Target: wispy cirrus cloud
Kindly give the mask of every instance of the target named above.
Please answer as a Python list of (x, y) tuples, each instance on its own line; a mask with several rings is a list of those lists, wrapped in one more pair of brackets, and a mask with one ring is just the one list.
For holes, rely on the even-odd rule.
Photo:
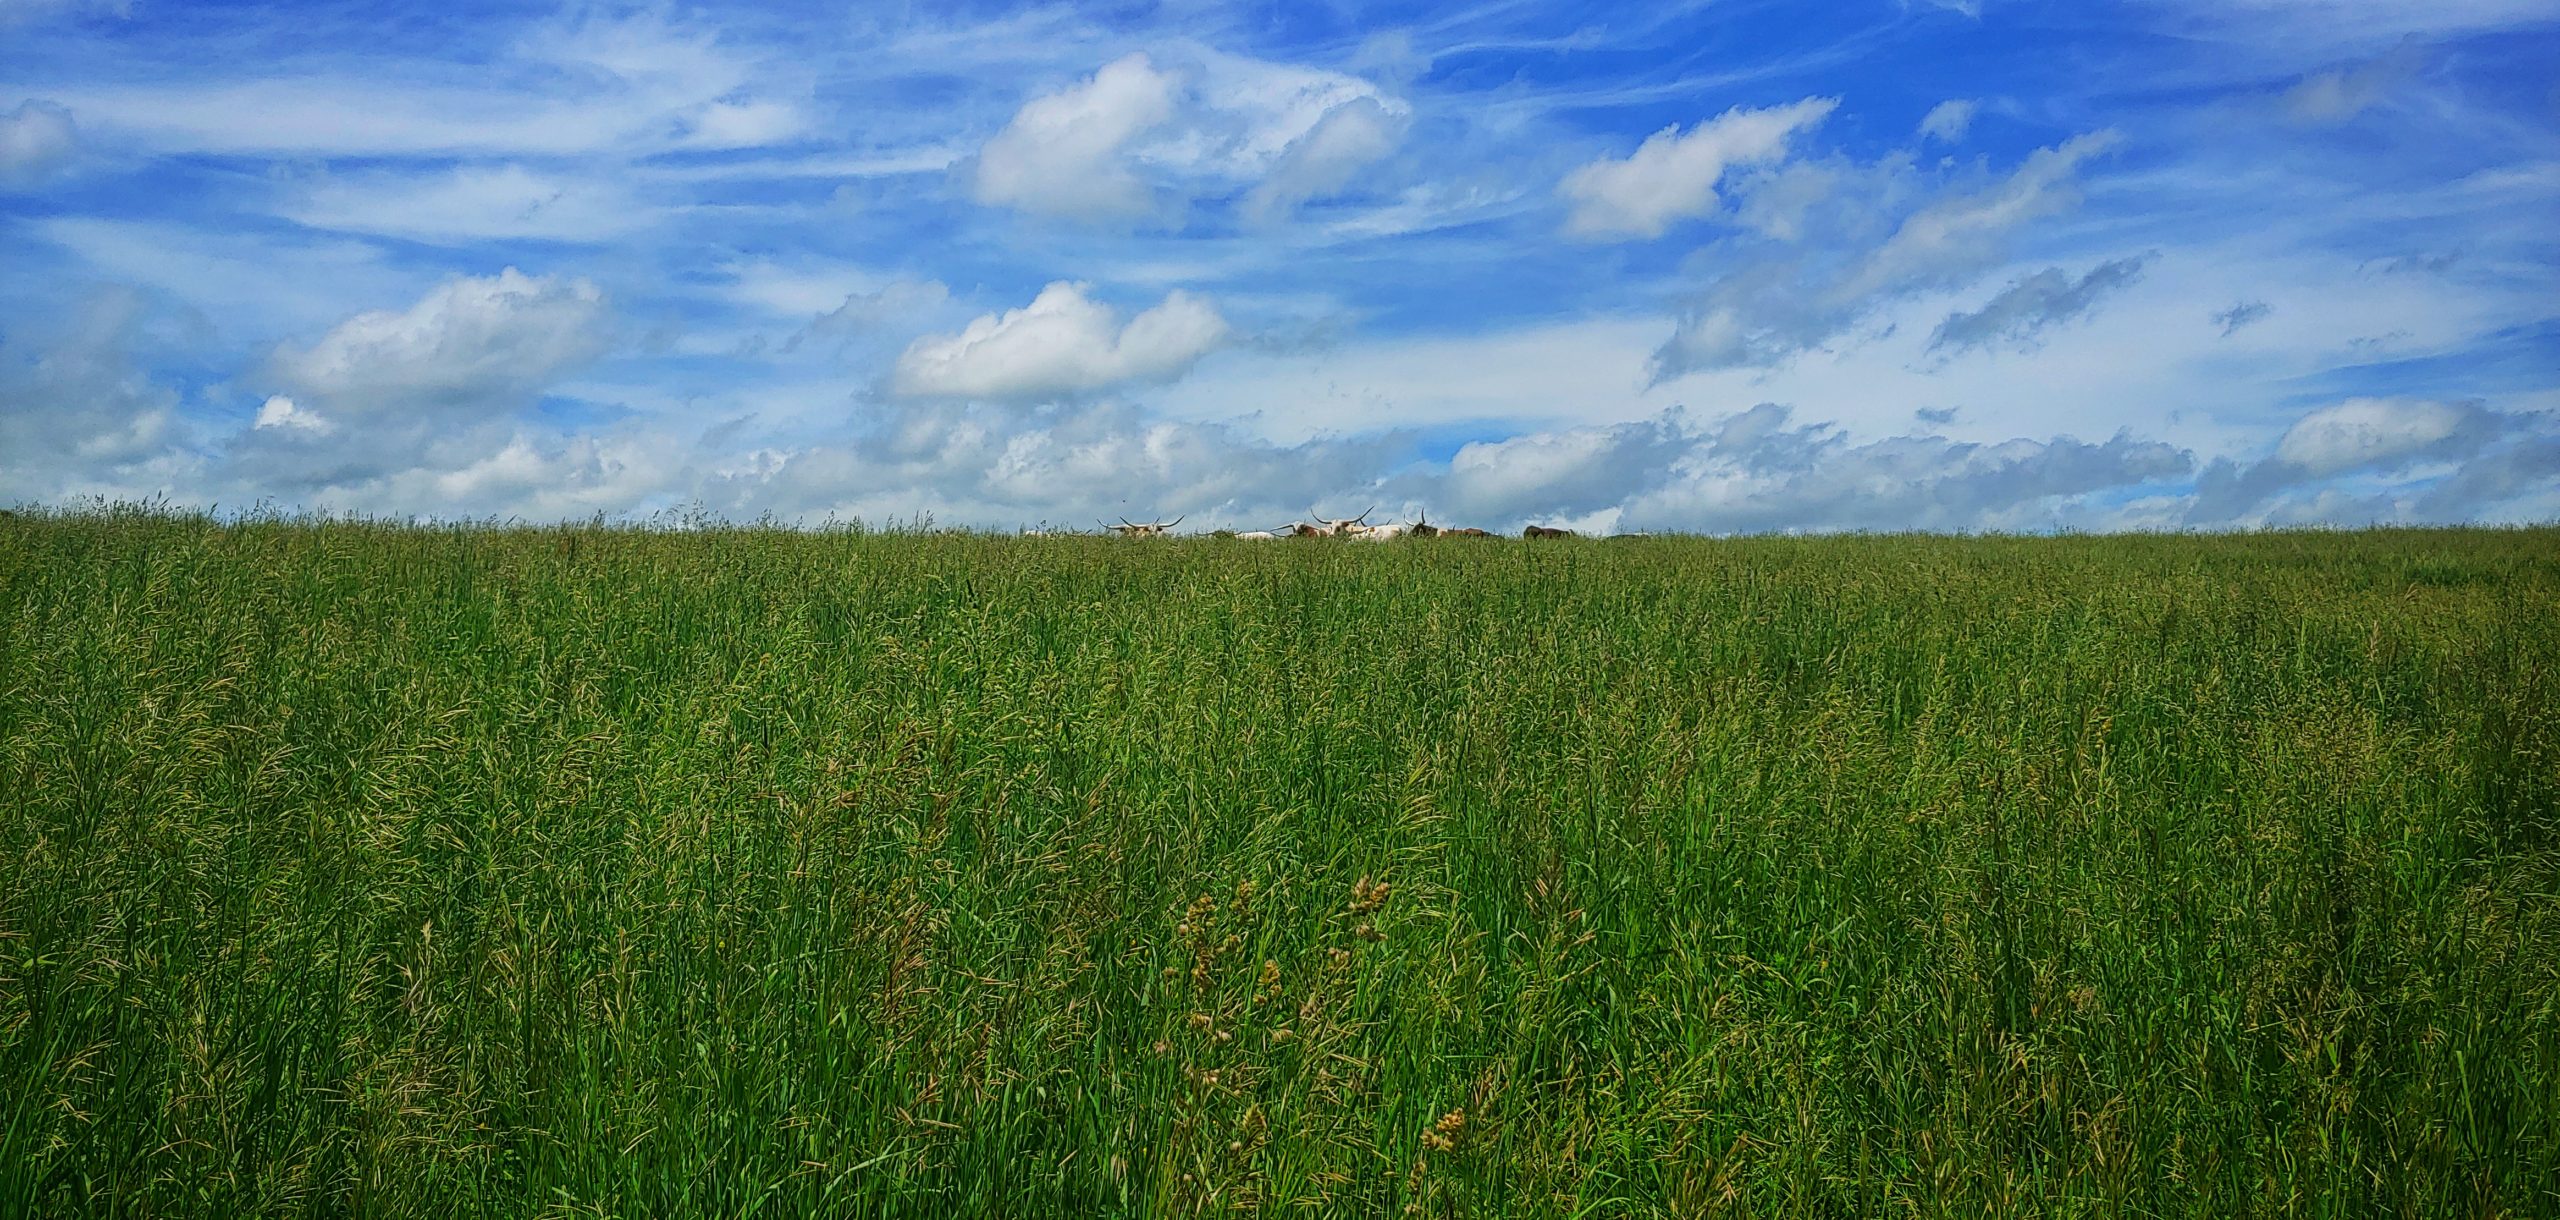
[(43, 100), (28, 100), (5, 112), (0, 112), (0, 189), (35, 183), (53, 174), (71, 162), (79, 145), (77, 130), (67, 109)]
[(2002, 346), (2031, 350), (2044, 330), (2088, 314), (2103, 297), (2130, 285), (2141, 273), (2148, 258), (2139, 256), (2104, 261), (2075, 278), (2059, 267), (2049, 267), (2015, 281), (1978, 309), (1949, 314), (1933, 331), (1930, 344), (1931, 351), (1954, 351)]
[[(1884, 304), (1913, 294), (1963, 285), (2000, 264), (2018, 229), (2075, 207), (2081, 196), (2075, 179), (2082, 166), (2116, 145), (2119, 135), (2101, 130), (2033, 151), (2016, 170), (1975, 189), (1945, 188), (1929, 194), (1908, 160), (1887, 161), (1867, 170), (1833, 170), (1847, 185), (1815, 201), (1828, 215), (1763, 231), (1775, 240), (1738, 246), (1652, 360), (1656, 380), (1723, 368), (1776, 366), (1845, 334)], [(1783, 189), (1785, 178), (1760, 179), (1761, 189)]]

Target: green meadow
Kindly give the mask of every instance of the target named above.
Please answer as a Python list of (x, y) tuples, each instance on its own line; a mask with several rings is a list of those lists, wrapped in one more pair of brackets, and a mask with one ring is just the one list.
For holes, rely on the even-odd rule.
[(438, 528), (103, 510), (0, 518), (0, 1216), (2530, 1217), (2560, 1215), (2560, 529), (2114, 537), (1240, 543), (739, 528)]

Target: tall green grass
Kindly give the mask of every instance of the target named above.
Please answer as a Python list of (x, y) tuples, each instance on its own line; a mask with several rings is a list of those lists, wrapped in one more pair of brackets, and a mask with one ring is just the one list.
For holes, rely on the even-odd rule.
[(2560, 536), (2551, 530), (2116, 538), (1238, 544), (752, 530), (438, 529), (101, 512), (0, 522), (0, 1215), (499, 1215), (2554, 1216), (2560, 1207)]

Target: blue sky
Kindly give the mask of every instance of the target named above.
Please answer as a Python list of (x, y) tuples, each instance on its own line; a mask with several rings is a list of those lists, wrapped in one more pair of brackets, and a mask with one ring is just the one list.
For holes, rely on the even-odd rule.
[(640, 517), (695, 503), (727, 517), (933, 519), (996, 528), (1130, 514), (1249, 529), (1362, 509), (1507, 530), (1534, 520), (1598, 530), (2099, 530), (2560, 519), (2560, 4), (2545, 0), (2008, 0), (1592, 5), (421, 5), (0, 1), (0, 502), (133, 498), (435, 517)]

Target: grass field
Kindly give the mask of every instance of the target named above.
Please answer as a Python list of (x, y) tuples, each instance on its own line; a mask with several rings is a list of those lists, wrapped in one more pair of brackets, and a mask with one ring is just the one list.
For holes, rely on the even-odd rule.
[(2553, 1216), (2560, 1201), (2560, 530), (2100, 538), (1243, 544), (735, 530), (428, 529), (102, 512), (0, 522), (0, 1216), (1124, 1216)]

